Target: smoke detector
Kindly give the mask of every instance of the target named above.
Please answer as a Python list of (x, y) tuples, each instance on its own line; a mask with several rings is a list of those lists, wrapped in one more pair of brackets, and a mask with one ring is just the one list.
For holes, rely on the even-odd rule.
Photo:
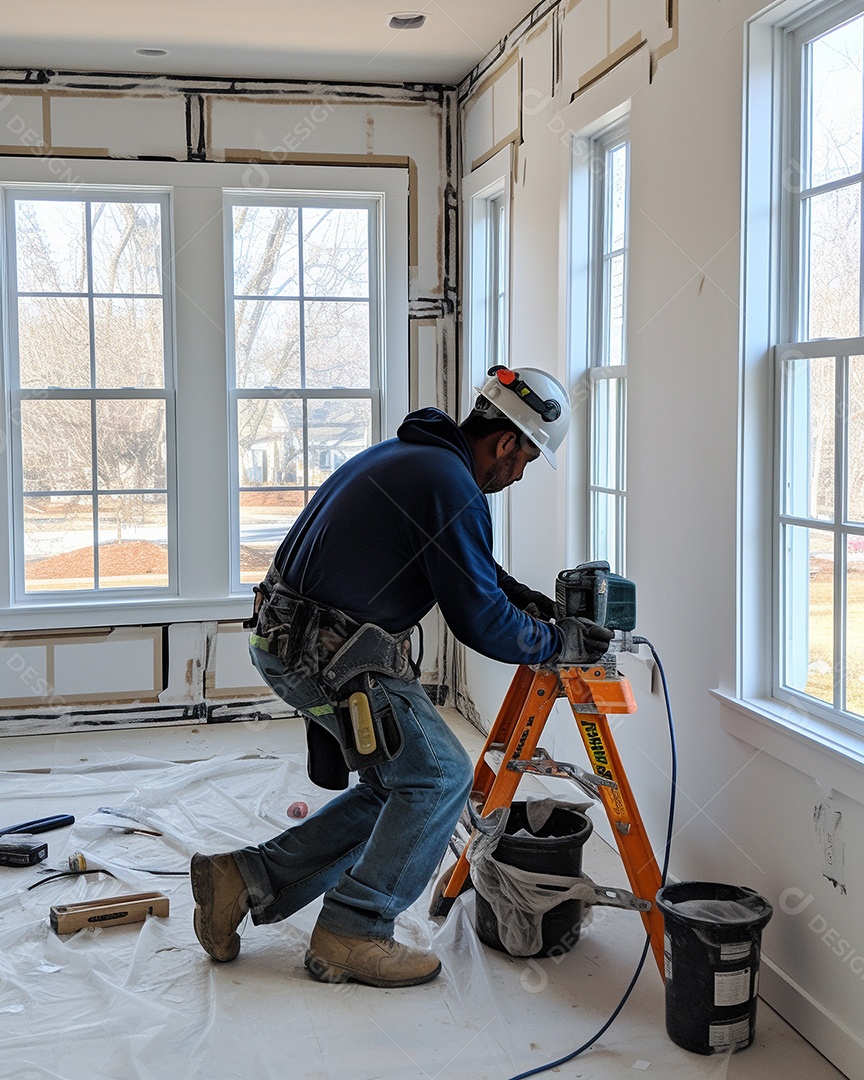
[(163, 57), (169, 55), (169, 50), (159, 47), (141, 47), (134, 50), (135, 54), (144, 57)]
[(389, 27), (396, 30), (412, 30), (421, 28), (425, 24), (427, 16), (421, 12), (412, 12), (401, 12), (391, 13), (389, 17)]

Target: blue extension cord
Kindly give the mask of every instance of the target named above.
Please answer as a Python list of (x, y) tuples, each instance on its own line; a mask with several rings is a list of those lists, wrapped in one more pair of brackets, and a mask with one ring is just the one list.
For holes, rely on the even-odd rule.
[[(660, 883), (665, 886), (670, 856), (674, 819), (677, 777), (677, 753), (672, 712), (664, 669), (655, 648), (649, 640), (643, 637), (633, 637), (633, 644), (645, 644), (651, 652), (661, 677), (668, 721), (671, 757), (671, 782), (668, 819), (664, 851), (664, 859)], [(645, 943), (635, 972), (625, 992), (612, 1014), (599, 1030), (583, 1045), (571, 1053), (557, 1060), (521, 1073), (509, 1080), (521, 1080), (569, 1062), (589, 1048), (605, 1033), (615, 1020), (625, 1005), (643, 969), (650, 944), (650, 936), (646, 935)]]

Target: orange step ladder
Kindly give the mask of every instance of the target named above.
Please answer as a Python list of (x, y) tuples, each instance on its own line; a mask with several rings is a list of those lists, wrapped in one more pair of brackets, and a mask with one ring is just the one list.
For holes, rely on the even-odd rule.
[[(610, 715), (634, 713), (637, 707), (628, 680), (618, 674), (616, 661), (607, 657), (596, 665), (536, 671), (524, 665), (518, 668), (477, 763), (471, 800), (477, 805), (481, 818), (501, 807), (510, 806), (523, 772), (568, 777), (596, 792), (605, 808), (634, 896), (652, 905), (641, 914), (662, 979), (664, 975), (664, 918), (653, 902), (662, 882), (660, 872), (614, 741), (608, 719)], [(559, 697), (567, 697), (594, 771), (593, 776), (571, 766), (564, 771), (538, 748), (539, 739), (554, 704)], [(468, 886), (469, 865), (466, 854), (472, 839), (468, 840), (449, 878), (432, 904), (432, 915), (446, 915), (458, 895)], [(497, 774), (485, 758), (489, 751), (503, 752), (503, 760)]]

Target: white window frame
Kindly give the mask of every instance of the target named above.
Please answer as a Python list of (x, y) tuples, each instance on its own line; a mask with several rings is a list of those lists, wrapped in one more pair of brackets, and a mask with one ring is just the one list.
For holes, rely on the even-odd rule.
[(561, 339), (566, 341), (567, 383), (571, 400), (571, 434), (566, 443), (567, 470), (565, 496), (566, 516), (565, 537), (567, 565), (574, 565), (587, 559), (589, 456), (587, 403), (590, 397), (591, 272), (590, 257), (592, 245), (590, 207), (593, 139), (617, 123), (628, 121), (634, 97), (651, 84), (651, 52), (645, 44), (577, 96), (554, 117), (554, 129), (559, 133), (561, 190), (567, 197), (566, 211), (560, 218), (560, 278), (562, 294), (559, 307)]
[[(497, 364), (509, 366), (510, 334), (509, 282), (510, 276), (510, 222), (512, 151), (509, 145), (465, 178), (463, 185), (464, 243), (464, 264), (466, 287), (465, 320), (465, 337), (467, 360), (463, 393), (466, 415), (473, 404), (475, 388), (481, 387), (490, 367)], [(493, 550), (496, 561), (509, 572), (511, 560), (511, 492), (509, 488), (487, 497), (493, 526)]]
[[(864, 732), (864, 718), (846, 711), (846, 538), (853, 535), (864, 536), (864, 527), (844, 522), (846, 465), (848, 454), (848, 411), (845, 407), (848, 391), (848, 357), (864, 355), (864, 337), (814, 341), (800, 336), (806, 272), (801, 251), (801, 207), (812, 189), (802, 187), (804, 150), (802, 140), (804, 102), (801, 91), (804, 75), (802, 60), (806, 43), (864, 11), (864, 3), (848, 2), (819, 10), (784, 26), (783, 57), (784, 98), (788, 103), (782, 131), (782, 159), (798, 163), (797, 183), (784, 183), (782, 193), (781, 286), (777, 309), (786, 342), (773, 348), (775, 371), (776, 464), (774, 532), (775, 559), (773, 629), (773, 696), (851, 731)], [(834, 510), (833, 521), (794, 517), (783, 508), (783, 487), (791, 474), (788, 433), (790, 398), (785, 392), (786, 374), (799, 359), (833, 358), (835, 363)], [(799, 573), (810, 573), (806, 551), (784, 554), (785, 527), (816, 528), (833, 536), (833, 684), (840, 699), (829, 705), (790, 686), (789, 666), (802, 663), (801, 640), (794, 642), (786, 624), (789, 616), (789, 559), (800, 563)], [(799, 612), (798, 624), (807, 624), (807, 608)], [(807, 593), (799, 591), (799, 607), (806, 601)], [(803, 655), (805, 665), (810, 655)]]
[[(591, 560), (607, 560), (614, 572), (624, 575), (626, 571), (626, 464), (627, 442), (627, 308), (629, 257), (629, 191), (630, 155), (629, 118), (623, 118), (592, 137), (589, 202), (589, 364), (587, 372), (589, 389), (588, 464), (587, 549)], [(606, 250), (611, 221), (608, 211), (608, 158), (610, 153), (623, 145), (627, 145), (627, 173), (625, 183), (624, 242), (620, 249)], [(601, 439), (598, 420), (600, 384), (617, 381), (618, 400), (615, 410), (619, 420), (615, 440), (615, 485), (604, 486), (594, 482), (601, 458), (609, 453), (609, 445)], [(624, 261), (623, 304), (623, 364), (611, 364), (609, 342), (607, 338), (609, 293), (607, 268), (612, 258), (621, 255)], [(596, 501), (598, 495), (611, 496), (614, 501), (615, 550), (601, 543)]]
[[(381, 388), (380, 437), (392, 436), (408, 409), (408, 172), (403, 168), (74, 160), (35, 156), (4, 159), (2, 186), (56, 184), (60, 177), (74, 190), (85, 186), (171, 190), (173, 249), (170, 277), (175, 296), (174, 331), (176, 337), (177, 569), (179, 596), (167, 598), (131, 596), (89, 599), (41, 597), (25, 604), (15, 603), (11, 588), (11, 552), (0, 571), (0, 629), (5, 630), (236, 619), (248, 616), (250, 585), (242, 595), (231, 591), (230, 495), (232, 483), (225, 356), (225, 300), (223, 190), (244, 189), (257, 195), (282, 191), (307, 197), (349, 196), (380, 199), (383, 207), (380, 228), (382, 257), (381, 334), (384, 379)], [(0, 473), (0, 535), (11, 536), (12, 475), (8, 465)], [(8, 403), (9, 387), (3, 378), (2, 400)]]
[[(94, 589), (43, 592), (25, 590), (23, 512), (14, 516), (11, 529), (10, 568), (12, 603), (23, 608), (43, 605), (49, 595), (51, 602), (83, 605), (92, 602), (118, 600), (132, 597), (140, 601), (161, 598), (178, 593), (176, 505), (175, 379), (173, 291), (166, 261), (162, 264), (161, 297), (163, 309), (163, 357), (164, 385), (160, 388), (85, 388), (79, 389), (21, 388), (17, 349), (11, 343), (18, 340), (17, 271), (13, 238), (15, 234), (15, 206), (18, 201), (68, 201), (88, 204), (99, 201), (159, 203), (161, 212), (161, 242), (163, 254), (172, 251), (170, 191), (157, 188), (79, 186), (73, 193), (62, 185), (6, 185), (4, 189), (4, 232), (3, 257), (7, 264), (4, 293), (8, 324), (4, 351), (8, 357), (8, 416), (18, 417), (23, 400), (75, 400), (91, 402), (93, 439), (97, 434), (95, 415), (96, 402), (108, 400), (163, 400), (166, 411), (166, 474), (168, 582), (164, 587), (111, 588), (99, 585), (99, 543), (97, 498), (104, 495), (94, 478), (92, 490), (79, 492), (93, 498)], [(9, 462), (7, 476), (11, 477), (12, 504), (20, 510), (29, 493), (23, 490), (21, 424), (14, 424), (8, 435)], [(81, 294), (90, 309), (90, 372), (95, 367), (93, 305), (92, 275), (88, 264), (88, 293)], [(95, 475), (96, 456), (94, 443), (91, 469)], [(88, 251), (90, 246), (90, 212), (88, 208)]]
[[(802, 694), (777, 697), (779, 588), (777, 539), (779, 507), (776, 460), (779, 441), (777, 362), (781, 362), (782, 343), (788, 339), (790, 308), (782, 302), (784, 287), (780, 261), (788, 257), (791, 223), (783, 213), (783, 188), (800, 184), (800, 163), (783, 157), (789, 146), (788, 125), (801, 114), (798, 99), (786, 101), (789, 73), (787, 44), (789, 31), (818, 14), (834, 15), (839, 23), (862, 9), (851, 0), (784, 0), (748, 22), (745, 33), (744, 158), (742, 225), (741, 353), (736, 613), (737, 629), (734, 665), (724, 670), (714, 696), (730, 707), (720, 713), (725, 729), (809, 775), (816, 775), (827, 757), (844, 792), (864, 801), (864, 727), (842, 723), (842, 718)], [(846, 341), (828, 346), (839, 354), (857, 343)]]

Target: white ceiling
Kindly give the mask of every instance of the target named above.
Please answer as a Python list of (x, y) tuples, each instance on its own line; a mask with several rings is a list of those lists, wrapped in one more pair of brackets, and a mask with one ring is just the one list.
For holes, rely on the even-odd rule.
[[(418, 0), (415, 8), (398, 8), (398, 0), (220, 0), (138, 0), (134, 3), (112, 0), (5, 0), (0, 21), (0, 68), (40, 68), (109, 72), (136, 72), (185, 75), (362, 82), (407, 82), (458, 83), (535, 4), (538, 0)], [(397, 32), (388, 27), (390, 13), (421, 10), (428, 16), (424, 28)], [(142, 46), (167, 48), (170, 55), (156, 59), (140, 57), (133, 50)]]

